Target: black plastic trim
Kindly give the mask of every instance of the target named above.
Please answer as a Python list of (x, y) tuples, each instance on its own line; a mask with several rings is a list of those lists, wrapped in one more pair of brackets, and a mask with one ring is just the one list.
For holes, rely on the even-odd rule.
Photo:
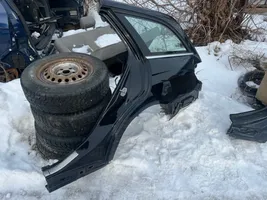
[(265, 107), (265, 108), (257, 110), (242, 113), (230, 115), (230, 119), (232, 123), (228, 131), (227, 132), (228, 135), (237, 139), (241, 139), (246, 140), (253, 141), (261, 143), (265, 143), (267, 140), (267, 107)]

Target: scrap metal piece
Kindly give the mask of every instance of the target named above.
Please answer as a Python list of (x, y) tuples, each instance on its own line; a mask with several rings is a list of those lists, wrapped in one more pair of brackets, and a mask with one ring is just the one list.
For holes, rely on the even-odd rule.
[(232, 124), (227, 132), (228, 135), (235, 138), (240, 139), (258, 142), (261, 143), (265, 143), (267, 140), (267, 107), (265, 107), (265, 108), (257, 110), (242, 113), (230, 115), (230, 119), (232, 122)]

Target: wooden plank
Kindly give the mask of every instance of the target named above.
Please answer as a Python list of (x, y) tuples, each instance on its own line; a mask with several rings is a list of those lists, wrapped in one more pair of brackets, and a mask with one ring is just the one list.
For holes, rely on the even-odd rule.
[(262, 102), (263, 104), (267, 105), (267, 73), (265, 73), (265, 75), (258, 90), (257, 89), (257, 93), (256, 98)]

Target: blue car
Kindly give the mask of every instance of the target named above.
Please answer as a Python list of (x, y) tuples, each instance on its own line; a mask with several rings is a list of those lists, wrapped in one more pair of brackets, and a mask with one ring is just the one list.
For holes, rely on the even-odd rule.
[(32, 1), (26, 0), (0, 0), (0, 82), (5, 82), (19, 77), (23, 70), (32, 62), (42, 57), (53, 53), (53, 42), (51, 39), (55, 32), (59, 32), (59, 37), (62, 32), (58, 31), (67, 24), (76, 25), (83, 14), (82, 5), (82, 0), (57, 0), (59, 1), (51, 0), (36, 0)]
[(5, 82), (11, 79), (17, 78), (24, 68), (39, 57), (38, 53), (31, 40), (30, 32), (26, 23), (20, 12), (12, 1), (8, 0), (1, 0), (0, 3), (0, 57), (1, 61), (0, 78), (0, 82)]

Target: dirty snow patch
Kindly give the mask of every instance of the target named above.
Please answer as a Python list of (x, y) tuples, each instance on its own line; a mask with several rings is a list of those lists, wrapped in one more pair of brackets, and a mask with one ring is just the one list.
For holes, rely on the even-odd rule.
[(121, 42), (121, 40), (117, 34), (107, 34), (103, 35), (97, 38), (97, 40), (95, 42), (97, 45), (98, 46), (101, 48), (114, 44)]

